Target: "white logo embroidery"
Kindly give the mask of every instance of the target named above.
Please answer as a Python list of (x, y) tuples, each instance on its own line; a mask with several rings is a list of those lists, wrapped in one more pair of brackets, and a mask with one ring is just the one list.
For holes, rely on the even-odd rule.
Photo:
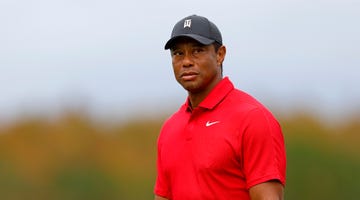
[(207, 121), (206, 126), (207, 127), (211, 126), (215, 124), (220, 123), (220, 121), (212, 121), (214, 122)]
[(184, 28), (189, 27), (190, 29), (191, 25), (191, 19), (188, 19), (184, 21)]

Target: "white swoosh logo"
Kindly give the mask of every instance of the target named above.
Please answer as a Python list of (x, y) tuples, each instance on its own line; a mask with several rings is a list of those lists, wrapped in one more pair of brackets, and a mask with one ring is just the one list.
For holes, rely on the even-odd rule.
[(207, 127), (211, 126), (220, 122), (221, 121), (215, 121), (213, 122), (207, 121), (206, 126)]

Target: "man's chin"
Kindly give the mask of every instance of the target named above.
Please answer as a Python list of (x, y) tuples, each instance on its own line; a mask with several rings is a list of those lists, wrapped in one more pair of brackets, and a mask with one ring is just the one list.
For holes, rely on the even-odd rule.
[(201, 90), (198, 86), (194, 85), (183, 85), (183, 88), (186, 90), (190, 93), (194, 94), (200, 92)]

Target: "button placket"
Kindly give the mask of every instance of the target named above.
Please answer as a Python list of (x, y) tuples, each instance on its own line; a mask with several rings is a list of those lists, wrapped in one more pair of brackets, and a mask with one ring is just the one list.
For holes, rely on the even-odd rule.
[(197, 122), (197, 118), (199, 117), (197, 117), (201, 112), (202, 111), (198, 108), (195, 108), (192, 112), (188, 121), (188, 123), (186, 127), (186, 141), (190, 141), (193, 137), (195, 127)]

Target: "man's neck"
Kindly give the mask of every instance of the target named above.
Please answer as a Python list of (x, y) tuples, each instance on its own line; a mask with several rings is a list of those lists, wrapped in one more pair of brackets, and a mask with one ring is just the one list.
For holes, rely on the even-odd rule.
[(220, 79), (216, 81), (210, 86), (206, 89), (201, 91), (202, 92), (194, 92), (188, 91), (188, 97), (190, 102), (189, 102), (192, 109), (195, 109), (208, 95), (214, 88), (222, 79), (222, 76)]

